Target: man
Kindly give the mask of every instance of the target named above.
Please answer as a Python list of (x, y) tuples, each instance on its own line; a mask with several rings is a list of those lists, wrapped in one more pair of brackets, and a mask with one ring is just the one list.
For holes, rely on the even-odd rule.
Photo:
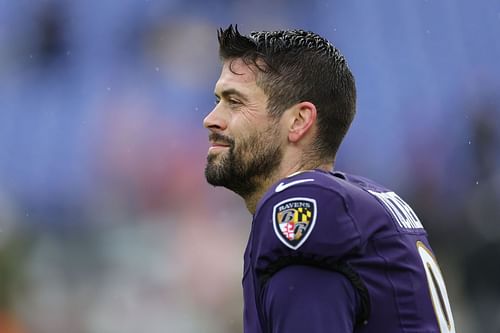
[(244, 329), (245, 333), (344, 332), (369, 332), (384, 333), (407, 332), (456, 332), (444, 282), (421, 222), (410, 207), (395, 193), (367, 179), (332, 170), (337, 150), (354, 117), (356, 96), (354, 79), (343, 56), (325, 39), (314, 33), (296, 30), (254, 32), (247, 36), (241, 35), (234, 26), (218, 32), (223, 69), (215, 88), (216, 106), (203, 122), (209, 133), (210, 145), (205, 173), (208, 182), (215, 186), (224, 186), (242, 197), (253, 216), (252, 228), (244, 259)]

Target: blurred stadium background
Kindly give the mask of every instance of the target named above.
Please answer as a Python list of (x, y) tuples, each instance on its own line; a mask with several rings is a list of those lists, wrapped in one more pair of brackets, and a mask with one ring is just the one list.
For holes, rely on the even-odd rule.
[(357, 118), (338, 157), (337, 169), (368, 176), (393, 188), (414, 205), (428, 231), (446, 278), (458, 332), (500, 332), (500, 3), (496, 0), (333, 1), (265, 0), (116, 0), (112, 1), (0, 0), (0, 332), (9, 333), (241, 332), (241, 261), (251, 219), (239, 198), (205, 184), (203, 172), (208, 144), (201, 120), (213, 107), (213, 86), (220, 69), (217, 55), (216, 28), (238, 22), (241, 31), (282, 28), (301, 28), (322, 33), (344, 52), (356, 77), (359, 97)]

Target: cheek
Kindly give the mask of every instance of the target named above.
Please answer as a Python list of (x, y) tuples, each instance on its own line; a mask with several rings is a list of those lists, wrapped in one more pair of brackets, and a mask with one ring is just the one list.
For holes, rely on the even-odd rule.
[(230, 128), (231, 132), (230, 136), (234, 139), (234, 151), (237, 153), (253, 152), (270, 146), (282, 145), (286, 143), (287, 137), (283, 133), (282, 124), (278, 121), (274, 121), (266, 117), (259, 118), (252, 121), (247, 120), (242, 114), (236, 117), (233, 117)]
[(274, 144), (279, 144), (281, 145), (287, 141), (288, 137), (288, 133), (285, 129), (282, 123), (278, 121), (270, 121), (270, 122), (265, 130), (263, 131), (262, 136), (267, 138), (267, 140)]

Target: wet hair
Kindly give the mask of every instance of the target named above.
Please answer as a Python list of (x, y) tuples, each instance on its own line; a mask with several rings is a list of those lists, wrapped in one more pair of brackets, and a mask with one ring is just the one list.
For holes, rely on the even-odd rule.
[(236, 26), (230, 25), (229, 28), (218, 30), (219, 52), (222, 61), (230, 61), (234, 59), (242, 59), (248, 66), (254, 66), (257, 70), (257, 85), (262, 88), (268, 98), (268, 110), (273, 117), (280, 117), (283, 112), (295, 104), (305, 101), (313, 103), (317, 110), (317, 120), (318, 134), (314, 144), (313, 151), (319, 158), (334, 159), (338, 149), (354, 118), (356, 107), (356, 91), (354, 78), (343, 55), (328, 40), (313, 32), (301, 30), (260, 31), (252, 32), (247, 36), (240, 34)]

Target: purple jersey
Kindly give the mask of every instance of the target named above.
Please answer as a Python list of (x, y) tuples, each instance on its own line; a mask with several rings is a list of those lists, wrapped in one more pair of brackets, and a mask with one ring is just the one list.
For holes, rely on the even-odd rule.
[(244, 297), (244, 333), (345, 332), (387, 333), (404, 332), (456, 332), (444, 282), (422, 225), (415, 213), (397, 194), (366, 179), (337, 172), (332, 173), (315, 170), (298, 173), (284, 179), (270, 188), (258, 204), (252, 224), (252, 229), (246, 250), (243, 281)]

